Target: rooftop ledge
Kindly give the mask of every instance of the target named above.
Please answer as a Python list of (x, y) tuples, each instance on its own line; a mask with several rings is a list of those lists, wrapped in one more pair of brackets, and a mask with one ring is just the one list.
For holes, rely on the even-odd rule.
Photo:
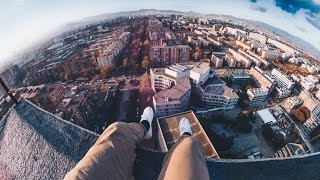
[[(50, 113), (39, 108), (28, 101), (23, 101), (8, 112), (0, 122), (0, 174), (13, 179), (62, 179), (66, 173), (72, 169), (94, 143), (99, 135), (64, 120)], [(207, 165), (211, 179), (314, 179), (318, 179), (320, 166), (320, 153), (286, 158), (253, 160), (239, 159), (207, 159)], [(134, 174), (136, 179), (156, 179), (161, 170), (162, 163), (165, 154), (156, 151), (139, 148), (137, 150), (137, 157), (134, 166)]]

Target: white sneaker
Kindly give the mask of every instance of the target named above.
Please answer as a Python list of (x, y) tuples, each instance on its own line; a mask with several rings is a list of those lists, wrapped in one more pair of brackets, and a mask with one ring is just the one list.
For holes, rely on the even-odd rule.
[(141, 114), (141, 118), (140, 122), (144, 120), (147, 120), (149, 123), (150, 127), (145, 136), (145, 139), (150, 139), (152, 136), (152, 123), (154, 115), (153, 109), (150, 107), (146, 107), (144, 110), (142, 116)]
[(187, 118), (183, 117), (182, 119), (181, 117), (179, 124), (180, 136), (181, 136), (185, 133), (190, 133), (188, 134), (192, 135), (192, 131), (189, 120)]

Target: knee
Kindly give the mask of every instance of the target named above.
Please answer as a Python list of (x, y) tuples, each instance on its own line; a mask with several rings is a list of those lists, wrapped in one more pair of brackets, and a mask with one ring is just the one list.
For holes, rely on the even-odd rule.
[(103, 133), (104, 134), (108, 132), (111, 133), (109, 132), (113, 132), (119, 130), (123, 123), (121, 122), (115, 122), (113, 123), (106, 128)]
[(112, 128), (112, 129), (117, 128), (121, 126), (122, 122), (115, 122), (110, 125), (109, 126), (107, 129)]

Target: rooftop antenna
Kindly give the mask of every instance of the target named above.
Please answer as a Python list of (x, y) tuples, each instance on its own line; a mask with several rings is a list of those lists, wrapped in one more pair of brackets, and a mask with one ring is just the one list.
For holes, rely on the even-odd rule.
[(0, 83), (2, 87), (3, 87), (7, 94), (8, 94), (15, 104), (18, 104), (18, 102), (16, 98), (15, 98), (11, 92), (9, 92), (9, 89), (0, 76)]

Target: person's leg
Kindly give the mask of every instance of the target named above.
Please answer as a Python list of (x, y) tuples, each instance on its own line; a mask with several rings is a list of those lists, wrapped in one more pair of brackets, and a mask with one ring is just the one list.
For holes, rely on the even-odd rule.
[(103, 179), (116, 179), (114, 180), (123, 179), (133, 179), (133, 164), (136, 157), (135, 150), (137, 146), (143, 138), (150, 138), (150, 131), (152, 136), (152, 129), (151, 124), (153, 117), (153, 112), (151, 108), (149, 109), (146, 108), (143, 115), (140, 117), (142, 118), (140, 124), (136, 123), (131, 123), (129, 124), (121, 122), (114, 123), (108, 127), (89, 150), (82, 160), (66, 175), (64, 179), (86, 179), (84, 180), (92, 179), (96, 180)]
[(205, 158), (203, 154), (203, 148), (201, 144), (198, 140), (191, 137), (192, 133), (191, 128), (189, 122), (186, 118), (182, 118), (179, 123), (180, 131), (180, 139), (170, 150), (166, 156), (164, 162), (161, 173), (158, 178), (159, 180), (166, 179), (170, 180), (173, 179), (182, 179), (186, 180), (193, 179), (200, 180), (205, 180), (209, 179), (208, 169), (207, 168)]

